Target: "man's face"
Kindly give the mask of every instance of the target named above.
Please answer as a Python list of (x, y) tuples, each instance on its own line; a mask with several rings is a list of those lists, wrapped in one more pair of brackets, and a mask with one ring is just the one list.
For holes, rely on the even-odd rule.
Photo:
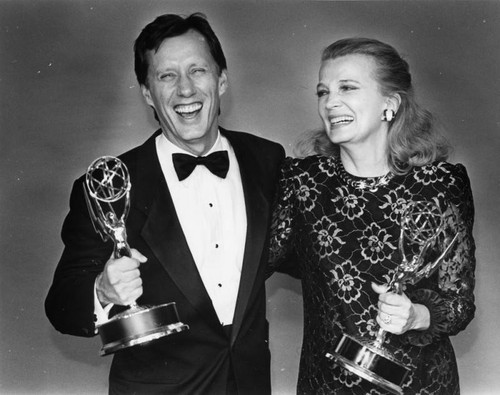
[(140, 87), (147, 103), (155, 109), (160, 121), (165, 136), (174, 144), (196, 155), (201, 155), (208, 151), (216, 141), (218, 127), (218, 115), (220, 104), (220, 98), (227, 88), (227, 75), (225, 69), (219, 74), (217, 65), (210, 52), (204, 37), (200, 33), (191, 30), (183, 35), (166, 39), (161, 45), (156, 53), (152, 51), (148, 52), (149, 64), (147, 86)]

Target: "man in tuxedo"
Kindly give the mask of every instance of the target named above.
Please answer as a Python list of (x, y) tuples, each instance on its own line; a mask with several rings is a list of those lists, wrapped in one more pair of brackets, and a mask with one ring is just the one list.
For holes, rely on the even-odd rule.
[(110, 393), (213, 394), (270, 394), (270, 354), (268, 344), (268, 324), (265, 317), (266, 300), (264, 283), (267, 259), (267, 240), (271, 205), (284, 152), (280, 145), (246, 133), (226, 130), (219, 126), (220, 100), (228, 85), (226, 61), (219, 41), (202, 14), (185, 17), (170, 14), (160, 16), (145, 27), (135, 42), (135, 71), (145, 100), (153, 109), (161, 128), (143, 144), (120, 156), (129, 171), (132, 185), (130, 213), (125, 224), (132, 257), (112, 258), (113, 243), (102, 241), (93, 228), (84, 198), (84, 177), (75, 181), (70, 200), (70, 210), (63, 225), (62, 236), (65, 247), (46, 300), (46, 313), (55, 328), (64, 333), (89, 337), (96, 334), (96, 325), (106, 321), (114, 312), (136, 300), (138, 304), (152, 306), (175, 302), (182, 322), (189, 325), (189, 330), (161, 338), (143, 345), (126, 348), (114, 354), (110, 375)]

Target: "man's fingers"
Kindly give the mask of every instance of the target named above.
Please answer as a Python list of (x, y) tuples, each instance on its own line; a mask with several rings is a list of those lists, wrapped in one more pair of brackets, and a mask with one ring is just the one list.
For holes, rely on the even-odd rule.
[(147, 261), (147, 257), (146, 257), (143, 255), (137, 250), (132, 248), (131, 251), (131, 258), (135, 259), (141, 263), (145, 263)]

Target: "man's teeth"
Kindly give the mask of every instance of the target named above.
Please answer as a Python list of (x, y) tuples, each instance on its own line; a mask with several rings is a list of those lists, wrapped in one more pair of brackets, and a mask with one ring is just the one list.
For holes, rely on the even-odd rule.
[(340, 117), (335, 117), (330, 119), (330, 123), (333, 125), (340, 124), (348, 123), (352, 122), (354, 118), (349, 116), (338, 116)]
[(193, 103), (195, 104), (183, 105), (179, 105), (175, 107), (175, 111), (178, 113), (183, 114), (192, 113), (197, 111), (201, 109), (202, 107), (201, 103)]

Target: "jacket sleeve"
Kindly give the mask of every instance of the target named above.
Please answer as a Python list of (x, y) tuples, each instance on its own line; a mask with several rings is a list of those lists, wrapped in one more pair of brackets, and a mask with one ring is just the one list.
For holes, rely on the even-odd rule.
[(94, 312), (94, 285), (96, 277), (103, 269), (106, 262), (111, 255), (113, 248), (113, 242), (109, 241), (105, 243), (96, 232), (89, 216), (84, 196), (84, 181), (83, 177), (74, 183), (70, 199), (70, 210), (64, 222), (61, 235), (64, 245), (64, 250), (56, 269), (53, 280), (45, 302), (45, 309), (47, 316), (54, 327), (62, 333), (89, 337), (95, 335)]
[(474, 296), (475, 274), (475, 245), (473, 237), (474, 208), (470, 182), (465, 169), (462, 165), (456, 165), (451, 173), (446, 194), (448, 203), (448, 219), (447, 230), (450, 235), (458, 234), (457, 242), (442, 262), (437, 272), (438, 284), (437, 289), (421, 288), (416, 288), (408, 295), (413, 302), (423, 304), (430, 310), (430, 327), (424, 331), (409, 331), (406, 335), (408, 340), (411, 344), (424, 346), (438, 340), (443, 336), (455, 335), (465, 328), (474, 317), (475, 309)]

